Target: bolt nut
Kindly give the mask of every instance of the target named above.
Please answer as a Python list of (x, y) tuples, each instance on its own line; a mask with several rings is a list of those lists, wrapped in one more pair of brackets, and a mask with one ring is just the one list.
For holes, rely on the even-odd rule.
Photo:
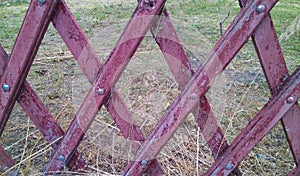
[(288, 104), (294, 103), (295, 102), (295, 98), (292, 96), (290, 97), (288, 97), (286, 101), (287, 101)]
[(230, 170), (233, 169), (233, 165), (230, 163), (228, 163), (225, 168), (226, 170)]
[(41, 4), (43, 4), (47, 1), (45, 0), (39, 0), (37, 1)]
[(99, 95), (103, 95), (105, 91), (104, 90), (103, 88), (99, 88), (97, 91)]
[(141, 162), (142, 166), (146, 166), (147, 164), (147, 160), (142, 160)]
[(57, 159), (61, 161), (63, 161), (65, 159), (63, 155), (59, 155)]
[(10, 90), (10, 86), (7, 84), (3, 84), (2, 87), (4, 91), (9, 91)]
[(261, 4), (257, 6), (256, 11), (259, 13), (261, 13), (265, 11), (266, 10), (266, 6), (263, 4)]

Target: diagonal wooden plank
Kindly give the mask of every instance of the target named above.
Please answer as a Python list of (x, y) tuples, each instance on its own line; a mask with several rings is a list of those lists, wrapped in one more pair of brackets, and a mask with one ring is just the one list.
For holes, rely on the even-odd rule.
[[(253, 41), (257, 52), (268, 83), (272, 96), (280, 89), (281, 82), (287, 77), (288, 73), (287, 67), (280, 46), (279, 41), (277, 37), (273, 23), (270, 16), (267, 16), (259, 27), (253, 35)], [(300, 162), (300, 147), (299, 143), (300, 139), (299, 133), (300, 135), (300, 122), (299, 118), (300, 114), (300, 108), (297, 102), (286, 114), (281, 120), (285, 132), (292, 152), (297, 166), (299, 166)]]
[[(105, 65), (100, 71), (96, 81), (94, 82), (93, 86), (88, 93), (85, 99), (68, 129), (58, 148), (50, 161), (49, 165), (46, 169), (46, 173), (50, 173), (58, 171), (69, 159), (81, 140), (86, 130), (87, 130), (98, 111), (109, 97), (112, 87), (118, 79), (128, 63), (144, 37), (148, 29), (152, 22), (162, 9), (166, 1), (167, 0), (159, 0), (149, 6), (145, 6), (141, 4), (138, 5), (131, 19), (127, 25), (125, 30), (122, 34), (115, 48), (111, 54)], [(57, 160), (59, 156), (64, 159)]]
[(7, 66), (3, 74), (0, 84), (1, 85), (0, 92), (0, 137), (11, 112), (11, 111), (20, 92), (29, 71), (31, 65), (38, 50), (38, 48), (42, 40), (47, 29), (53, 14), (55, 13), (59, 0), (53, 1), (47, 1), (44, 3), (40, 3), (37, 1), (31, 1), (29, 9), (27, 12), (18, 36), (14, 45), (14, 47)]
[[(31, 118), (36, 125), (44, 135), (48, 141), (52, 141), (63, 135), (63, 133), (60, 127), (54, 124), (54, 119), (50, 117), (50, 113), (45, 111), (45, 107), (37, 102), (41, 103), (41, 101), (37, 101), (36, 95), (31, 88), (26, 82), (24, 90), (25, 90), (20, 99), (24, 100), (20, 102), (21, 105), (27, 113), (27, 114), (31, 113)], [(130, 134), (129, 138), (134, 138), (135, 140), (140, 141), (144, 138), (140, 130), (135, 130), (140, 128), (136, 127), (138, 126), (134, 126), (134, 131), (133, 133), (129, 131), (130, 125), (126, 125), (128, 126), (125, 136)], [(89, 68), (85, 66), (85, 72), (88, 73), (94, 68), (93, 73), (88, 75), (88, 77), (94, 79), (90, 76), (96, 76), (96, 74), (93, 74), (98, 72), (100, 66), (97, 59), (93, 59), (87, 58), (93, 61)], [(161, 168), (157, 166), (158, 162), (153, 163), (153, 168), (158, 168), (149, 170), (149, 174), (156, 175), (161, 174), (162, 172)], [(76, 152), (71, 160), (68, 165), (72, 166), (80, 170), (82, 167), (78, 167), (77, 160), (76, 158), (80, 156)], [(64, 2), (62, 2), (59, 11), (58, 15), (64, 13), (64, 16), (68, 10)], [(115, 112), (117, 115), (117, 119), (123, 120), (120, 116), (120, 112)], [(82, 61), (80, 65), (86, 64), (86, 61)], [(81, 45), (76, 45), (78, 46), (72, 45), (76, 47), (81, 47)], [(118, 121), (118, 125), (122, 125), (119, 120)], [(43, 126), (47, 125), (47, 129), (43, 128)], [(129, 123), (126, 120), (123, 124)], [(78, 52), (74, 55), (78, 57)], [(114, 103), (108, 103), (108, 105), (112, 105)], [(55, 149), (57, 144), (53, 144)], [(121, 131), (125, 132), (124, 131), (124, 126)], [(74, 42), (71, 44), (79, 44)], [(47, 116), (47, 120), (43, 118)], [(113, 107), (107, 106), (111, 109)], [(63, 22), (69, 22), (68, 20)], [(59, 19), (58, 17), (54, 19)], [(79, 27), (78, 25), (74, 27)], [(68, 12), (67, 15), (69, 18)], [(83, 166), (83, 163), (80, 164)], [(74, 28), (75, 30), (78, 28)], [(133, 135), (134, 137), (130, 136)], [(75, 26), (70, 26), (73, 27)]]
[[(66, 3), (62, 1), (56, 16), (55, 17), (52, 22), (57, 31), (73, 55), (79, 65), (81, 69), (87, 77), (92, 85), (96, 78), (99, 71), (102, 67), (96, 54), (92, 47), (89, 43), (87, 38), (74, 17), (70, 11)], [(117, 90), (112, 90), (111, 95), (104, 105), (116, 123), (121, 132), (124, 137), (129, 139), (132, 141), (133, 149), (137, 150), (141, 146), (137, 143), (144, 140), (144, 136), (140, 128), (136, 125), (134, 123), (131, 112), (128, 109), (125, 103), (121, 97)], [(163, 170), (157, 161), (155, 160), (151, 166), (151, 169), (147, 170), (147, 175), (159, 175), (163, 174)], [(68, 37), (73, 35), (77, 37)], [(77, 40), (78, 37), (81, 40)]]
[[(252, 37), (255, 48), (257, 53), (266, 78), (272, 95), (277, 92), (279, 88), (281, 83), (288, 75), (288, 70), (284, 58), (276, 32), (274, 26), (270, 13), (262, 22), (260, 26), (256, 30)], [(285, 132), (297, 166), (299, 166), (300, 162), (300, 146), (299, 144), (300, 138), (298, 134), (300, 134), (300, 122), (298, 117), (300, 113), (299, 105), (296, 103), (285, 116), (281, 120)], [(240, 6), (242, 7), (246, 5), (247, 1), (245, 0), (239, 0)]]
[[(190, 78), (194, 73), (193, 69), (189, 64), (188, 56), (187, 56), (174, 28), (174, 27), (169, 17), (167, 10), (165, 9), (158, 20), (154, 24), (151, 28), (152, 34), (160, 48), (169, 67), (175, 79), (179, 86), (179, 90), (183, 90), (185, 86), (188, 82)], [(209, 102), (204, 95), (200, 100), (199, 106), (198, 106), (193, 110), (193, 114), (197, 123), (200, 128), (205, 139), (208, 145), (212, 152), (214, 158), (220, 157), (222, 152), (228, 145), (226, 140), (224, 140), (224, 136), (222, 130), (219, 125), (212, 111)], [(241, 175), (241, 173), (237, 167), (236, 174)]]
[[(268, 102), (256, 115), (242, 131), (233, 141), (228, 148), (224, 154), (222, 158), (218, 158), (211, 168), (204, 174), (208, 176), (213, 175), (228, 175), (248, 154), (259, 142), (276, 124), (293, 106), (296, 102), (296, 101), (300, 96), (300, 65), (293, 74), (293, 75), (289, 77), (280, 90), (275, 94), (271, 98)], [(294, 100), (290, 100), (292, 96)]]
[[(243, 46), (259, 24), (276, 3), (278, 0), (263, 0), (261, 1), (253, 0), (250, 5), (242, 9), (235, 19), (227, 29), (224, 35), (219, 40), (211, 53), (210, 53), (202, 67), (198, 68), (196, 72), (192, 77), (183, 92), (177, 97), (163, 117), (147, 139), (143, 144), (132, 161), (126, 169), (125, 175), (141, 175), (147, 168), (151, 162), (145, 164), (140, 162), (142, 160), (146, 160), (150, 158), (155, 157), (170, 138), (184, 119), (192, 110), (199, 103), (198, 98), (204, 95), (208, 88), (209, 83), (209, 79), (215, 78), (220, 73), (221, 73), (230, 62), (236, 54)], [(258, 13), (254, 7), (260, 3), (266, 4), (265, 12)]]
[[(41, 100), (33, 90), (27, 81), (25, 81), (22, 90), (21, 94), (18, 98), (18, 102), (21, 107), (45, 138), (48, 143), (52, 143), (53, 149), (57, 149), (58, 144), (57, 138), (58, 139), (64, 135), (63, 129), (62, 129), (51, 114), (49, 110), (45, 107)], [(76, 170), (80, 170), (84, 169), (86, 165), (85, 161), (81, 158), (77, 150), (67, 166), (73, 171)], [(0, 44), (0, 64), (3, 66), (2, 69), (5, 70), (9, 57)], [(4, 72), (0, 71), (0, 79), (3, 73)]]

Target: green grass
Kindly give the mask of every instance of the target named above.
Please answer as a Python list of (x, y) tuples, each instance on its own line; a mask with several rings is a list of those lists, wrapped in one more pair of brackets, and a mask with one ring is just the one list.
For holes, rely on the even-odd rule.
[[(288, 38), (284, 38), (280, 41), (281, 45), (286, 61), (291, 72), (293, 71), (300, 62), (300, 56), (299, 58), (300, 50), (300, 5), (299, 1), (295, 0), (289, 0), (291, 1), (284, 2), (280, 1), (275, 7), (271, 14), (276, 28), (277, 34), (280, 37), (286, 33), (287, 32), (288, 33), (292, 32), (293, 34)], [(288, 29), (292, 29), (291, 31)]]
[(0, 41), (2, 46), (11, 49), (15, 39), (16, 39), (19, 30), (22, 23), (23, 17), (25, 14), (27, 10), (27, 3), (23, 3), (17, 2), (16, 3), (12, 3), (9, 5), (0, 5)]

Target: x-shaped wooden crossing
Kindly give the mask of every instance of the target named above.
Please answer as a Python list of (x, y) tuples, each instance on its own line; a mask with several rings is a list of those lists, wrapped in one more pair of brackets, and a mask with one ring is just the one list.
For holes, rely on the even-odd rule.
[[(133, 15), (106, 63), (101, 65), (91, 46), (65, 3), (61, 1), (32, 1), (25, 18), (9, 60), (4, 51), (1, 52), (1, 63), (5, 68), (1, 80), (1, 91), (0, 132), (2, 132), (16, 100), (55, 150), (54, 154), (44, 172), (50, 174), (59, 171), (66, 163), (71, 170), (84, 169), (85, 163), (76, 150), (84, 134), (100, 109), (104, 104), (125, 137), (135, 141), (143, 142), (141, 146), (137, 143), (132, 144), (137, 152), (134, 158), (124, 170), (124, 175), (140, 175), (145, 172), (150, 175), (160, 175), (164, 172), (155, 157), (170, 138), (187, 115), (192, 111), (216, 161), (212, 167), (207, 171), (206, 175), (228, 175), (234, 170), (237, 175), (241, 174), (237, 167), (240, 162), (275, 124), (278, 120), (282, 120), (297, 166), (290, 174), (295, 176), (299, 171), (300, 152), (299, 139), (299, 107), (296, 101), (299, 97), (299, 67), (292, 76), (289, 76), (269, 12), (278, 0), (266, 0), (240, 1), (241, 11), (217, 43), (202, 66), (194, 72), (188, 63), (188, 59), (169, 18), (167, 11), (163, 9), (166, 0), (143, 0), (139, 2)], [(273, 96), (270, 100), (228, 147), (223, 134), (211, 110), (210, 106), (204, 95), (208, 88), (210, 80), (214, 78), (223, 71), (251, 35)], [(133, 124), (132, 116), (118, 92), (112, 88), (135, 52), (149, 28), (150, 28), (182, 92), (175, 100), (149, 136), (145, 139), (139, 127)], [(53, 117), (25, 80), (42, 39), (51, 20), (64, 41), (92, 85), (90, 90), (65, 134)], [(0, 152), (0, 157), (7, 158), (6, 166), (12, 166), (12, 160), (1, 147)], [(63, 136), (60, 142), (53, 142)]]

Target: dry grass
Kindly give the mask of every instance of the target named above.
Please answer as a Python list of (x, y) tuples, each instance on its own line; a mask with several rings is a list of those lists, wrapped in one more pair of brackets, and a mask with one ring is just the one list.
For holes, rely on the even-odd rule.
[[(145, 135), (148, 135), (155, 125), (157, 121), (179, 93), (178, 87), (150, 33), (145, 39), (115, 87), (122, 95), (134, 117), (135, 122), (140, 126)], [(219, 123), (225, 134), (226, 139), (231, 142), (234, 138), (257, 112), (267, 101), (270, 95), (262, 72), (251, 42), (249, 42), (244, 49), (240, 51), (234, 62), (229, 65), (227, 70), (215, 80), (207, 95)], [(44, 40), (29, 75), (28, 80), (58, 121), (61, 126), (66, 130), (90, 86), (87, 80), (74, 61), (70, 53), (59, 37), (51, 26)], [(195, 69), (201, 63), (219, 36), (218, 19), (224, 19), (230, 9), (231, 13), (229, 19), (225, 22), (224, 27), (231, 21), (237, 12), (238, 7), (234, 0), (227, 1), (223, 6), (213, 0), (194, 7), (200, 11), (194, 11), (179, 1), (170, 1), (167, 5), (176, 29)], [(88, 163), (88, 175), (120, 175), (125, 165), (129, 162), (133, 155), (131, 141), (122, 137), (119, 130), (105, 109), (102, 109), (86, 134), (78, 149)], [(135, 6), (135, 1), (113, 1), (95, 0), (93, 1), (67, 1), (89, 38), (102, 62), (104, 62), (111, 51)], [(18, 105), (16, 105), (2, 137), (1, 142), (16, 161), (16, 165), (10, 170), (16, 171), (21, 175), (41, 175), (46, 164), (53, 153), (51, 147), (43, 138)], [(177, 131), (168, 143), (157, 157), (162, 165), (166, 175), (202, 175), (212, 165), (213, 161), (210, 151), (191, 114)], [(282, 127), (278, 124), (259, 144), (239, 166), (245, 175), (285, 175), (294, 167), (292, 155), (284, 135)], [(287, 45), (286, 38), (300, 36), (297, 30), (291, 31), (294, 26), (298, 27), (299, 15), (282, 36), (282, 42)], [(289, 67), (294, 68), (299, 62), (289, 59)], [(81, 175), (81, 173), (74, 173), (64, 170), (61, 175)], [(88, 15), (97, 10), (99, 14)], [(262, 158), (258, 159), (256, 154), (262, 154)], [(106, 13), (101, 14), (97, 9), (100, 9)], [(188, 5), (196, 1), (186, 1)], [(296, 55), (287, 55), (288, 59)], [(300, 53), (298, 48), (295, 53)]]

